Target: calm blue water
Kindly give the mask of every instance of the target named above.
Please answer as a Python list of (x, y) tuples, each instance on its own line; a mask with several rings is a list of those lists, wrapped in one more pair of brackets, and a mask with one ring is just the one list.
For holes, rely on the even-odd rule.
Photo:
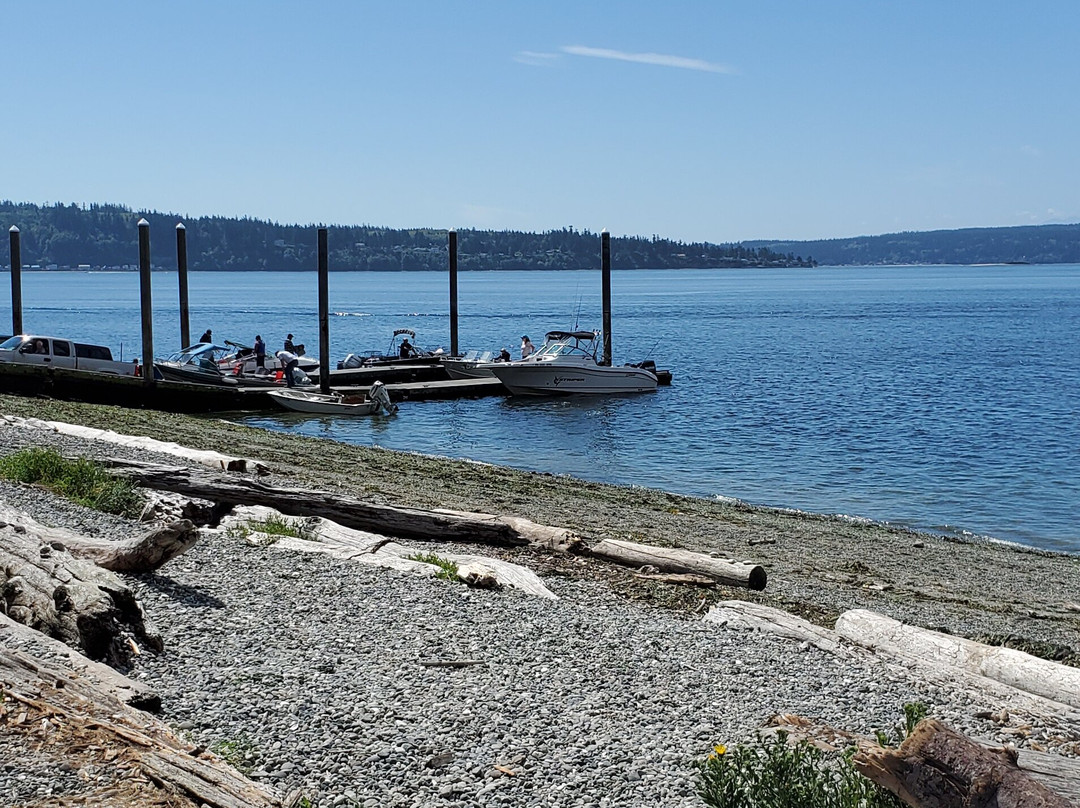
[[(674, 385), (650, 396), (569, 400), (493, 399), (405, 404), (397, 417), (343, 420), (263, 415), (241, 418), (246, 423), (349, 442), (478, 460), (611, 482), (828, 513), (840, 513), (948, 533), (985, 535), (1057, 550), (1080, 551), (1080, 266), (825, 268), (810, 270), (617, 271), (613, 277), (615, 363), (650, 357), (674, 374)], [(523, 333), (538, 342), (550, 328), (601, 326), (599, 272), (465, 272), (458, 278), (461, 349), (516, 349)], [(449, 346), (447, 279), (443, 273), (334, 273), (330, 279), (332, 361), (350, 352), (387, 347), (394, 327), (411, 327), (422, 347)], [(313, 273), (193, 273), (190, 277), (191, 331), (249, 343), (260, 332), (274, 350), (290, 330), (311, 349), (318, 345), (316, 279)], [(27, 331), (53, 332), (107, 344), (128, 358), (139, 354), (138, 273), (32, 273), (23, 275), (24, 321)], [(180, 347), (175, 273), (154, 273), (155, 353), (160, 357)], [(10, 326), (10, 299), (3, 293), (0, 322)]]

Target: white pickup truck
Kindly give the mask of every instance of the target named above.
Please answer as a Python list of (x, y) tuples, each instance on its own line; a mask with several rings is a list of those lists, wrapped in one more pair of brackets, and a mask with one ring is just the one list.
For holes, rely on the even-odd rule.
[(117, 375), (134, 376), (139, 374), (139, 362), (122, 362), (113, 360), (111, 351), (108, 347), (75, 342), (55, 337), (24, 334), (13, 336), (0, 344), (0, 363), (32, 364), (53, 367), (83, 370)]

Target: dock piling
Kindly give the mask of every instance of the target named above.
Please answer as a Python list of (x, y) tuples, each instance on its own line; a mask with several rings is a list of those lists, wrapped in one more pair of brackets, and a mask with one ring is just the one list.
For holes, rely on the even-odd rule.
[(323, 227), (318, 229), (318, 288), (320, 370), (319, 378), (320, 391), (325, 394), (330, 393), (330, 361), (328, 286), (328, 245), (327, 228)]
[(139, 237), (140, 295), (142, 333), (142, 374), (144, 386), (151, 389), (154, 385), (154, 359), (152, 317), (150, 227), (147, 220), (143, 218), (138, 221)]
[(450, 356), (459, 356), (458, 331), (458, 285), (457, 281), (458, 263), (458, 257), (457, 252), (458, 248), (457, 233), (452, 229), (448, 232), (449, 246), (449, 285), (450, 307)]
[(190, 346), (188, 283), (188, 270), (186, 236), (186, 226), (181, 222), (176, 225), (177, 258), (178, 274), (179, 296), (180, 330), (181, 339), (180, 344), (181, 349), (185, 348)]
[(21, 282), (21, 236), (19, 228), (13, 225), (9, 230), (10, 246), (11, 274), (12, 331), (13, 335), (23, 334)]
[(611, 269), (610, 234), (605, 228), (601, 233), (602, 249), (602, 316), (603, 338), (603, 357), (601, 365), (610, 366), (612, 362), (611, 306)]

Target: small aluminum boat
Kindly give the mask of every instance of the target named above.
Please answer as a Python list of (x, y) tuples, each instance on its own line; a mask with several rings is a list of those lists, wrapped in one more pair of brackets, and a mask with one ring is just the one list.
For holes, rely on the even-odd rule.
[(341, 415), (370, 415), (376, 412), (381, 406), (379, 402), (366, 399), (362, 396), (348, 397), (336, 395), (330, 395), (293, 388), (271, 390), (267, 392), (279, 404), (287, 409), (303, 413)]

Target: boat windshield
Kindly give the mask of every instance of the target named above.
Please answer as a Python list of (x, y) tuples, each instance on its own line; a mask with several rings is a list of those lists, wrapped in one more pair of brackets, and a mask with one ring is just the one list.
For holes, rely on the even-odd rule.
[(494, 354), (490, 351), (469, 350), (462, 357), (463, 361), (474, 362), (491, 362)]
[(564, 333), (558, 335), (550, 334), (549, 338), (531, 358), (538, 359), (542, 357), (551, 357), (575, 355), (584, 355), (595, 359), (595, 335), (590, 334), (586, 335), (581, 333), (573, 334)]
[(187, 364), (194, 365), (208, 369), (217, 369), (217, 362), (228, 349), (209, 343), (201, 343), (173, 354), (167, 360), (179, 364)]

